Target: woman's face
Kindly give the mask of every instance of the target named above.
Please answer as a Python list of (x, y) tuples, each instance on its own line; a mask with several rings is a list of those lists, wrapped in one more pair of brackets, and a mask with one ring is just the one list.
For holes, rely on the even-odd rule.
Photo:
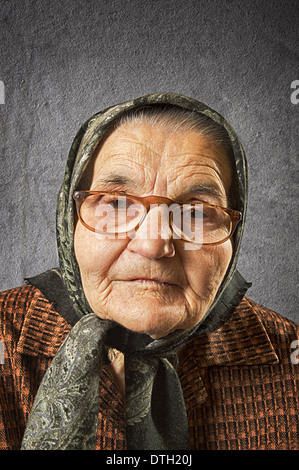
[[(106, 239), (85, 228), (79, 220), (76, 224), (74, 242), (76, 258), (79, 266), (85, 295), (94, 313), (104, 319), (113, 320), (131, 330), (148, 334), (156, 340), (178, 329), (187, 329), (197, 324), (209, 309), (227, 270), (232, 254), (232, 244), (230, 240), (216, 246), (202, 246), (198, 249), (190, 249), (190, 244), (180, 239), (172, 239), (168, 225), (160, 228), (164, 235), (153, 238), (144, 235), (144, 227), (148, 227), (155, 213), (151, 210), (134, 236), (123, 239)], [(118, 191), (138, 196), (156, 195), (184, 202), (203, 202), (227, 207), (227, 196), (231, 182), (231, 173), (225, 151), (210, 140), (193, 132), (169, 132), (158, 126), (152, 126), (145, 123), (131, 123), (119, 127), (108, 137), (95, 157), (90, 186), (81, 189), (105, 191)]]

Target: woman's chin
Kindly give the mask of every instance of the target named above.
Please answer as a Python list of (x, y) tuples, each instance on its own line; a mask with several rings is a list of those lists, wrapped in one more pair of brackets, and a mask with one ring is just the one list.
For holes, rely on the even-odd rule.
[(188, 313), (184, 306), (168, 305), (164, 305), (160, 303), (149, 302), (145, 300), (141, 300), (137, 303), (119, 302), (111, 303), (106, 317), (114, 321), (132, 331), (139, 333), (144, 333), (155, 339), (159, 339), (168, 335), (178, 329), (185, 329), (195, 325), (197, 320), (192, 320), (188, 317)]

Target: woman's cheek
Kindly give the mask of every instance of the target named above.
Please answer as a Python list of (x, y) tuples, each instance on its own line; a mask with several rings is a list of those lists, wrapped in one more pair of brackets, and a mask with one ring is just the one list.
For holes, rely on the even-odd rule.
[(123, 240), (112, 240), (106, 239), (82, 226), (82, 224), (77, 224), (74, 236), (74, 243), (75, 255), (81, 272), (100, 277), (107, 273), (111, 266), (118, 257), (123, 248), (124, 242)]
[(232, 255), (232, 246), (229, 240), (223, 244), (215, 246), (203, 246), (198, 250), (190, 251), (186, 251), (184, 257), (180, 256), (183, 261), (183, 266), (189, 285), (194, 292), (203, 300), (205, 299), (208, 303), (212, 303), (217, 291), (220, 286), (229, 265)]

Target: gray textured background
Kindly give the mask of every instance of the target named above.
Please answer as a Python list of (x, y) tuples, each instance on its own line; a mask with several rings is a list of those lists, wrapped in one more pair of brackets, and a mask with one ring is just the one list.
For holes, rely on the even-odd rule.
[(2, 0), (0, 6), (0, 34), (1, 60), (0, 79), (5, 83), (5, 104), (0, 105), (1, 161), (1, 290), (22, 284), (24, 276), (30, 276), (57, 265), (55, 234), (55, 214), (56, 196), (62, 180), (67, 153), (78, 127), (92, 114), (105, 107), (147, 93), (163, 91), (182, 93), (205, 102), (227, 117), (240, 136), (248, 156), (250, 175), (250, 199), (247, 226), (238, 269), (254, 284), (248, 293), (251, 298), (298, 322), (298, 126), (299, 106), (291, 103), (291, 83), (299, 78), (299, 0), (237, 1), (164, 0), (160, 1), (124, 0), (96, 1)]

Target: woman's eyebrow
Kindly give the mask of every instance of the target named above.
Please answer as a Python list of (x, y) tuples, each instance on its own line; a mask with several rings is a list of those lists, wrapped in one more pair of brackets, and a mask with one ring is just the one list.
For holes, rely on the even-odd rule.
[(132, 179), (125, 176), (114, 174), (110, 174), (104, 177), (100, 178), (99, 178), (95, 181), (94, 185), (98, 186), (96, 187), (101, 187), (102, 185), (106, 186), (112, 184), (124, 186), (129, 187), (136, 187), (136, 182)]
[(227, 200), (227, 196), (221, 192), (221, 191), (216, 185), (209, 183), (198, 183), (190, 187), (187, 192), (192, 194), (195, 193), (202, 195), (212, 196), (217, 198), (224, 202)]
[[(113, 174), (109, 174), (104, 177), (98, 178), (92, 186), (100, 189), (105, 188), (110, 185), (115, 185), (122, 186), (128, 188), (137, 189), (136, 180), (123, 175)], [(189, 188), (184, 194), (194, 194), (210, 196), (215, 197), (222, 203), (227, 203), (227, 196), (221, 192), (219, 188), (215, 185), (210, 183), (197, 183)]]

